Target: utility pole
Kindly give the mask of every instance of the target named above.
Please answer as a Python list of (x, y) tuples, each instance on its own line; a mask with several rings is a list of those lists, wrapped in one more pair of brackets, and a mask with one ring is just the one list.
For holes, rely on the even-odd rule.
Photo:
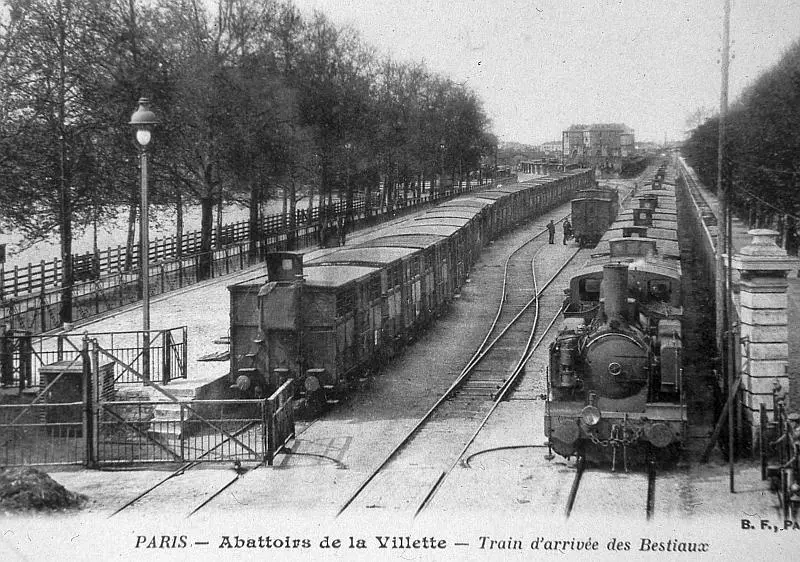
[[(729, 311), (731, 260), (732, 247), (731, 242), (731, 225), (729, 203), (729, 180), (726, 176), (725, 158), (726, 122), (728, 103), (730, 12), (730, 0), (724, 0), (723, 33), (721, 59), (721, 84), (717, 174), (717, 191), (722, 225), (718, 225), (718, 232), (716, 248), (716, 281), (715, 285), (716, 301), (716, 341), (720, 356), (720, 365), (725, 383), (726, 399), (733, 390), (735, 362), (732, 356), (732, 328)], [(735, 402), (731, 402), (731, 406), (728, 410), (728, 444), (730, 492), (734, 492), (734, 418)]]

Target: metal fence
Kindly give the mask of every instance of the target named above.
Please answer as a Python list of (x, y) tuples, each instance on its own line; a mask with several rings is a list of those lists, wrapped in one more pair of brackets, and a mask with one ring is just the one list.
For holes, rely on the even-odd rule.
[[(34, 335), (24, 331), (0, 329), (0, 382), (4, 388), (15, 387), (21, 392), (27, 388), (38, 389), (47, 385), (48, 378), (57, 366), (75, 361), (70, 370), (80, 371), (83, 360), (81, 356), (85, 340), (106, 351), (106, 360), (97, 359), (106, 389), (128, 384), (142, 384), (142, 380), (136, 373), (147, 373), (149, 379), (166, 384), (172, 379), (187, 378), (187, 328), (182, 326), (163, 330), (66, 333), (51, 335)], [(144, 368), (145, 357), (149, 364), (149, 369)]]
[(5, 466), (71, 464), (83, 464), (85, 460), (84, 401), (80, 402), (27, 404), (0, 404), (0, 465)]
[(194, 400), (190, 402), (138, 401), (114, 402), (100, 402), (97, 416), (95, 458), (88, 463), (100, 465), (198, 461), (206, 462), (239, 460), (264, 461), (267, 449), (267, 400)]
[[(84, 464), (88, 466), (162, 462), (246, 460), (271, 463), (273, 458), (294, 435), (293, 390), (292, 381), (287, 381), (271, 398), (259, 400), (181, 400), (159, 382), (148, 380), (141, 359), (146, 345), (143, 333), (81, 334), (79, 348), (69, 334), (48, 338), (37, 338), (35, 344), (22, 347), (30, 350), (28, 361), (37, 392), (3, 393), (0, 405), (0, 465)], [(141, 399), (116, 400), (118, 386), (134, 382), (153, 390)], [(150, 341), (164, 346), (177, 332), (183, 339), (178, 347), (186, 348), (184, 328), (151, 333)], [(152, 346), (154, 370), (181, 355), (170, 348), (159, 357)], [(185, 375), (185, 359), (179, 359), (177, 372)], [(151, 374), (164, 376), (156, 369)], [(138, 350), (131, 342), (140, 342)]]

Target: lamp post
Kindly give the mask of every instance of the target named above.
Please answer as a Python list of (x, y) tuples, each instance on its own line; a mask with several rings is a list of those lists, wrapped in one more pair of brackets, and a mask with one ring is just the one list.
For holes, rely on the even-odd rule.
[(142, 375), (145, 381), (150, 381), (150, 363), (149, 358), (150, 338), (149, 334), (150, 326), (149, 264), (149, 227), (147, 149), (152, 137), (152, 130), (159, 122), (155, 115), (149, 108), (149, 98), (140, 98), (138, 108), (131, 117), (130, 125), (134, 127), (136, 139), (140, 146), (141, 178), (140, 246), (141, 267), (140, 272), (143, 306), (142, 326), (144, 342), (143, 353), (143, 366)]
[(439, 194), (441, 194), (443, 190), (444, 174), (444, 155), (446, 147), (444, 139), (442, 139), (439, 144), (440, 154), (440, 171), (439, 190)]
[(345, 171), (346, 189), (345, 216), (342, 225), (342, 230), (339, 234), (340, 240), (340, 245), (343, 245), (345, 241), (345, 237), (351, 226), (353, 209), (353, 197), (354, 199), (353, 189), (351, 185), (350, 168), (350, 164), (351, 154), (353, 146), (349, 141), (344, 144), (345, 154)]

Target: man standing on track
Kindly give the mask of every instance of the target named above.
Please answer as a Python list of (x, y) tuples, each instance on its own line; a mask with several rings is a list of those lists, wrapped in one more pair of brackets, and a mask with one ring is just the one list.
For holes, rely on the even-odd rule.
[(552, 219), (551, 219), (547, 225), (546, 227), (548, 231), (549, 239), (549, 244), (554, 244), (554, 240), (555, 226)]

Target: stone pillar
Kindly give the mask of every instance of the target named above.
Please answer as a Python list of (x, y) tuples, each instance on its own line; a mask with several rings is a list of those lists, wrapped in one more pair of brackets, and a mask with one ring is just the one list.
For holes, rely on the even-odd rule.
[(773, 404), (773, 389), (776, 383), (787, 393), (790, 385), (798, 382), (790, 380), (788, 365), (787, 274), (797, 269), (800, 260), (790, 257), (775, 241), (779, 232), (767, 229), (755, 229), (748, 232), (753, 237), (752, 241), (732, 257), (732, 267), (739, 272), (739, 332), (742, 378), (742, 402), (744, 423), (752, 432), (752, 445), (757, 446), (759, 423), (759, 410), (761, 403), (765, 404), (770, 415)]

